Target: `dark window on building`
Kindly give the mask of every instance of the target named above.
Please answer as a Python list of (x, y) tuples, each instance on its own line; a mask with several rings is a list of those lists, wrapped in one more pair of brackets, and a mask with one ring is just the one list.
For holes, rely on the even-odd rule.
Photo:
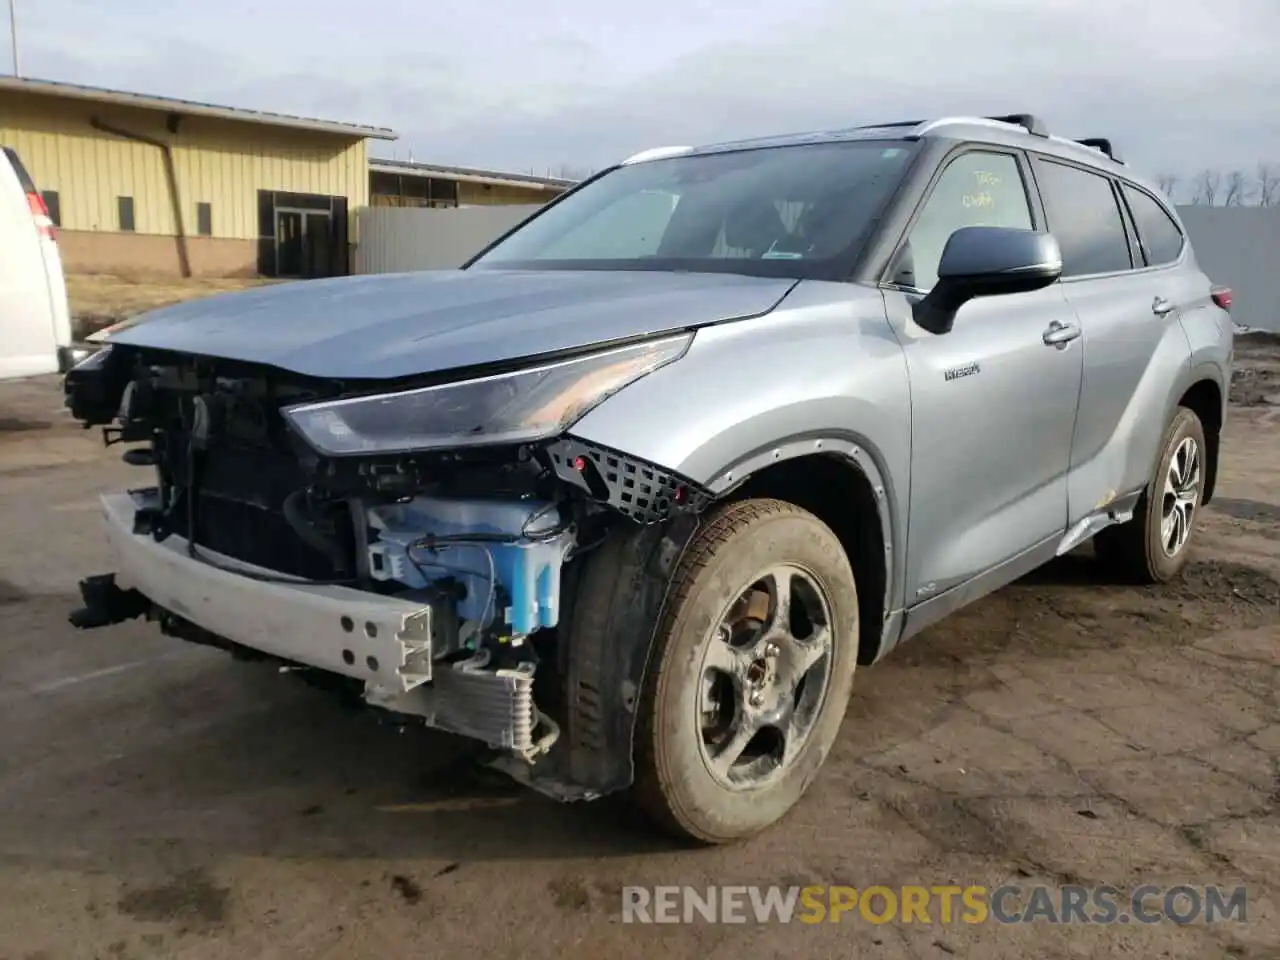
[(399, 181), (400, 196), (415, 199), (429, 199), (429, 179), (424, 177), (408, 176), (400, 176)]
[(1029, 229), (1033, 227), (1032, 216), (1017, 158), (1009, 154), (972, 151), (961, 155), (950, 163), (939, 177), (898, 258), (893, 276), (894, 282), (921, 290), (930, 290), (937, 281), (937, 272), (942, 252), (952, 233), (961, 228), (973, 226), (996, 226)]
[(458, 205), (457, 181), (411, 174), (399, 174), (373, 171), (370, 178), (371, 206), (423, 207), (450, 207)]
[(431, 178), (429, 190), (433, 206), (457, 206), (459, 201), (458, 186), (458, 181), (449, 179)]
[(58, 191), (52, 190), (46, 190), (41, 193), (42, 198), (54, 227), (61, 227), (60, 200)]
[(197, 224), (197, 231), (200, 236), (211, 236), (213, 231), (212, 226), (212, 208), (210, 203), (206, 202), (200, 202), (196, 204)]
[(1182, 233), (1175, 221), (1161, 204), (1147, 193), (1123, 184), (1124, 195), (1134, 220), (1139, 240), (1148, 265), (1163, 265), (1177, 260), (1182, 251), (1184, 240)]
[(1048, 221), (1048, 229), (1056, 238), (1062, 251), (1065, 277), (1125, 271), (1133, 266), (1124, 222), (1109, 178), (1080, 169), (1042, 160), (1036, 171)]
[(264, 276), (316, 277), (345, 275), (349, 272), (348, 207), (344, 197), (258, 190), (259, 251), (258, 262), (259, 273)]
[(117, 197), (118, 213), (118, 230), (125, 232), (135, 232), (134, 202), (132, 197)]

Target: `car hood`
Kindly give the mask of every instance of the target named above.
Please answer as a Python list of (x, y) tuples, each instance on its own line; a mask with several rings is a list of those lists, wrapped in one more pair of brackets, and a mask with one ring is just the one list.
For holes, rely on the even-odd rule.
[(506, 361), (763, 314), (772, 309), (795, 284), (794, 280), (729, 275), (636, 271), (521, 271), (469, 270), (362, 276), (275, 284), (247, 291), (219, 295), (155, 310), (112, 332), (106, 341), (271, 365), (305, 375), (341, 379), (392, 379), (474, 365)]

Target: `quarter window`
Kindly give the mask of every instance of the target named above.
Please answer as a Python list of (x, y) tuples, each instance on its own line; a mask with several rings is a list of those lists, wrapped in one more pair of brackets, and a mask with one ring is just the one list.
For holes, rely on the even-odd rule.
[(1016, 158), (1008, 154), (975, 151), (966, 153), (953, 160), (941, 174), (899, 254), (892, 277), (894, 283), (927, 291), (936, 283), (939, 263), (947, 241), (956, 230), (972, 226), (991, 226), (1032, 229), (1033, 222), (1024, 184)]
[(1147, 264), (1151, 266), (1168, 264), (1178, 259), (1183, 248), (1183, 236), (1179, 227), (1163, 206), (1148, 194), (1127, 185), (1122, 185), (1125, 198), (1134, 219), (1139, 239)]
[(1133, 267), (1125, 225), (1110, 181), (1107, 177), (1063, 164), (1044, 161), (1037, 166), (1036, 173), (1045, 206), (1049, 230), (1058, 241), (1063, 257), (1063, 277), (1067, 277), (1125, 271)]

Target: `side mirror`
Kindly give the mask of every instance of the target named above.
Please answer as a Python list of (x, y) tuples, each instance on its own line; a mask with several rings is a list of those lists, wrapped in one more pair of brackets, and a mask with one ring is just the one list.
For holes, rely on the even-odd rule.
[(928, 295), (914, 306), (915, 320), (921, 327), (937, 335), (951, 331), (957, 310), (972, 298), (1033, 291), (1046, 287), (1061, 278), (1062, 258), (1058, 243), (1051, 234), (1024, 229), (982, 226), (960, 228), (951, 234), (941, 255), (937, 281)]

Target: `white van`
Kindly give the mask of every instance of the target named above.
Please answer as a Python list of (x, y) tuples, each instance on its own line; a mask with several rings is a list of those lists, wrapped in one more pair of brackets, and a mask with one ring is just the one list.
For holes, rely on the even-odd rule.
[(15, 150), (7, 146), (0, 148), (0, 380), (66, 371), (75, 358), (67, 293), (54, 225), (44, 201)]

